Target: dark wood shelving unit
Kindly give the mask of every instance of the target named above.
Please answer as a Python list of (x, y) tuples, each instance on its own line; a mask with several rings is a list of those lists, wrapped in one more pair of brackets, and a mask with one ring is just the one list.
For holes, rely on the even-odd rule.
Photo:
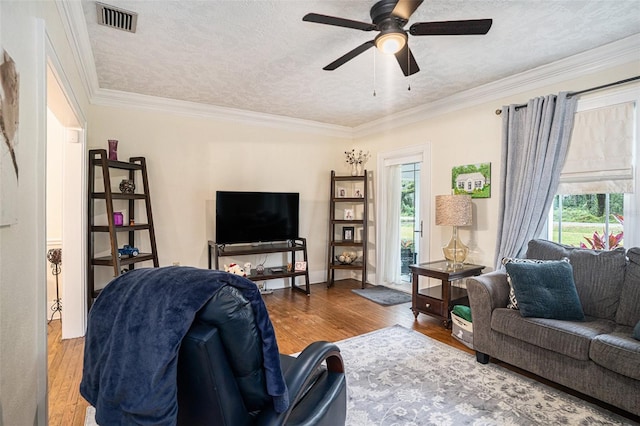
[[(257, 245), (241, 244), (243, 245), (231, 245), (219, 244), (210, 240), (208, 242), (208, 266), (210, 270), (213, 266), (219, 270), (219, 258), (224, 257), (235, 257), (251, 255), (275, 253), (289, 253), (292, 266), (296, 261), (296, 253), (301, 252), (303, 260), (306, 264), (305, 270), (287, 270), (287, 265), (279, 266), (266, 267), (262, 273), (258, 273), (255, 268), (248, 272), (247, 278), (253, 281), (258, 281), (287, 278), (290, 278), (292, 288), (310, 295), (310, 285), (308, 269), (308, 265), (307, 246), (305, 238), (299, 238), (288, 241), (282, 242), (268, 242)], [(305, 282), (304, 288), (296, 285), (296, 277), (304, 277)], [(212, 259), (216, 264), (212, 265)]]
[[(335, 270), (349, 270), (361, 272), (361, 288), (365, 287), (367, 274), (368, 208), (369, 204), (367, 178), (368, 174), (365, 169), (363, 176), (338, 176), (332, 169), (331, 173), (330, 186), (329, 239), (327, 269), (327, 284), (329, 288), (335, 283)], [(355, 251), (358, 256), (356, 261), (348, 264), (342, 263), (336, 258), (340, 253), (337, 248), (353, 249), (345, 251)], [(336, 210), (343, 210), (350, 207), (355, 211), (356, 207), (361, 207), (362, 211), (357, 219), (340, 219), (336, 217)], [(361, 197), (349, 196), (338, 196), (338, 183), (343, 183), (352, 186), (351, 190), (354, 191), (356, 187), (361, 190)], [(347, 226), (354, 226), (354, 239), (345, 241), (342, 237), (343, 228)], [(361, 231), (361, 239), (355, 237)]]
[[(121, 275), (124, 266), (129, 270), (134, 269), (136, 263), (151, 261), (155, 267), (159, 267), (150, 197), (146, 161), (144, 157), (131, 157), (128, 162), (108, 160), (107, 151), (103, 149), (89, 150), (88, 193), (88, 234), (87, 263), (88, 267), (87, 280), (87, 304), (89, 309), (101, 290), (96, 288), (95, 275), (95, 266), (112, 268), (114, 277)], [(116, 192), (112, 187), (110, 169), (124, 170), (128, 172), (128, 179), (135, 181), (138, 174), (142, 183), (141, 192), (129, 193)], [(118, 234), (126, 233), (126, 244), (135, 247), (137, 242), (142, 241), (141, 231), (147, 231), (151, 253), (140, 253), (136, 256), (128, 255), (118, 256), (119, 245)], [(102, 256), (96, 256), (96, 236), (101, 234), (108, 235), (110, 246), (110, 255)], [(127, 215), (123, 215), (123, 225), (116, 225), (114, 217), (115, 208), (114, 202), (124, 201), (128, 203)], [(96, 205), (99, 201), (104, 203), (107, 217), (107, 225), (95, 225)], [(146, 223), (136, 223), (135, 218), (135, 212), (136, 202), (143, 202), (146, 214)], [(97, 175), (98, 170), (102, 175), (102, 190), (96, 189), (100, 179)]]

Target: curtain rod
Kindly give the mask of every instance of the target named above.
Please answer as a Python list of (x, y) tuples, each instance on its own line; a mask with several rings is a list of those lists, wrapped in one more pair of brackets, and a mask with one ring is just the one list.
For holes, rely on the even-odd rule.
[[(610, 83), (574, 92), (570, 92), (567, 94), (567, 98), (570, 98), (574, 96), (578, 96), (587, 93), (615, 86), (631, 82), (638, 80), (640, 80), (640, 76), (636, 76), (629, 78)], [(520, 104), (515, 106), (516, 110), (527, 106), (527, 104)], [(502, 109), (497, 109), (495, 112), (496, 115), (500, 115), (502, 113)]]

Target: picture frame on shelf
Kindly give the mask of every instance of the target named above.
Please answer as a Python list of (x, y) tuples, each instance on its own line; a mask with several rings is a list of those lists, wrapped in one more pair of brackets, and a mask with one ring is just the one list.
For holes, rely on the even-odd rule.
[(354, 210), (352, 209), (344, 209), (344, 220), (354, 220)]
[(342, 228), (342, 240), (345, 241), (354, 241), (355, 227), (351, 226), (346, 226)]
[(294, 265), (294, 270), (297, 271), (306, 271), (307, 267), (307, 262), (305, 261), (296, 261)]
[(336, 197), (341, 198), (345, 198), (347, 197), (347, 193), (346, 188), (342, 187), (337, 187), (336, 190)]
[(357, 188), (354, 190), (353, 197), (356, 198), (363, 198), (364, 196), (363, 191), (361, 189)]

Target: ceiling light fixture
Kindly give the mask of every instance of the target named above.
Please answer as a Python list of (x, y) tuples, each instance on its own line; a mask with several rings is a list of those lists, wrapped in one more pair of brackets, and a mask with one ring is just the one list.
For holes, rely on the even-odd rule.
[(390, 29), (381, 32), (375, 39), (375, 45), (382, 53), (389, 54), (394, 54), (402, 50), (405, 46), (407, 41), (407, 37), (406, 32), (396, 29)]

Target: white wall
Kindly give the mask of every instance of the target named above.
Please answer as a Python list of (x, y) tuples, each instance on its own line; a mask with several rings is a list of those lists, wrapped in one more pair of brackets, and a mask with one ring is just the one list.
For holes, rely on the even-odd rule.
[[(300, 237), (307, 237), (311, 282), (325, 281), (328, 226), (328, 205), (330, 170), (342, 167), (344, 150), (352, 146), (349, 140), (298, 131), (257, 126), (134, 109), (93, 106), (90, 113), (89, 148), (107, 148), (107, 139), (118, 139), (118, 159), (126, 161), (132, 156), (146, 157), (154, 222), (160, 266), (167, 266), (177, 262), (186, 266), (207, 267), (207, 240), (215, 240), (215, 191), (220, 190), (300, 192)], [(263, 256), (238, 258), (238, 263), (250, 262), (255, 265), (263, 260)], [(270, 256), (267, 265), (282, 265), (284, 261), (275, 254)], [(269, 288), (281, 287), (285, 282), (269, 281)], [(230, 263), (233, 259), (223, 258), (220, 263)], [(110, 279), (108, 275), (99, 277), (104, 281)]]
[[(178, 262), (183, 265), (207, 267), (207, 240), (215, 239), (214, 218), (216, 190), (294, 191), (301, 193), (301, 235), (308, 238), (312, 283), (325, 280), (327, 228), (328, 175), (331, 168), (347, 174), (343, 151), (352, 147), (370, 149), (374, 160), (377, 153), (428, 142), (431, 147), (431, 163), (429, 167), (432, 195), (449, 194), (451, 168), (457, 165), (492, 162), (492, 198), (474, 200), (474, 226), (460, 229), (461, 238), (471, 247), (468, 261), (485, 265), (492, 269), (496, 240), (499, 193), (501, 128), (502, 120), (494, 111), (505, 104), (526, 102), (529, 98), (567, 90), (579, 90), (635, 75), (638, 71), (638, 62), (572, 80), (568, 75), (566, 81), (462, 110), (425, 119), (413, 124), (351, 140), (283, 130), (136, 109), (95, 106), (91, 108), (89, 146), (95, 148), (106, 148), (108, 139), (119, 139), (119, 159), (140, 155), (147, 157), (158, 248), (161, 267)], [(451, 228), (435, 226), (432, 204), (429, 240), (431, 259), (442, 258), (441, 247), (450, 238)], [(377, 180), (376, 162), (372, 159), (366, 166)], [(256, 265), (262, 258), (238, 258), (239, 263), (250, 262)], [(269, 282), (271, 288), (283, 286), (283, 282)], [(375, 253), (370, 253), (371, 262), (375, 262)], [(226, 258), (221, 261), (227, 263), (233, 260)], [(373, 243), (375, 232), (370, 232)], [(273, 264), (283, 263), (275, 259)]]
[(36, 311), (39, 290), (44, 288), (44, 218), (42, 207), (44, 191), (44, 153), (42, 144), (44, 128), (43, 124), (45, 108), (37, 102), (41, 96), (42, 75), (37, 63), (38, 44), (36, 22), (22, 4), (14, 2), (1, 2), (0, 7), (1, 29), (0, 44), (11, 56), (16, 64), (20, 78), (19, 119), (19, 143), (16, 149), (19, 172), (18, 187), (19, 199), (2, 201), (16, 204), (18, 223), (0, 228), (0, 378), (0, 406), (3, 424), (10, 425), (34, 424), (39, 415), (38, 410), (44, 408), (41, 391), (42, 378), (39, 369), (39, 363), (42, 347), (38, 337), (40, 325), (36, 319), (44, 313)]
[[(469, 262), (486, 265), (491, 269), (494, 264), (499, 200), (501, 137), (502, 117), (495, 114), (495, 110), (505, 105), (526, 103), (530, 98), (565, 91), (577, 91), (638, 75), (640, 70), (640, 62), (636, 62), (576, 79), (567, 76), (566, 81), (458, 111), (428, 118), (414, 124), (408, 125), (356, 139), (353, 144), (370, 149), (374, 158), (378, 153), (426, 142), (431, 143), (430, 190), (431, 195), (450, 194), (451, 170), (453, 166), (490, 162), (492, 166), (492, 194), (490, 199), (473, 199), (474, 226), (460, 228), (460, 238), (470, 247)], [(430, 230), (430, 253), (432, 260), (443, 259), (441, 247), (450, 239), (452, 231), (450, 227), (435, 226), (435, 213), (433, 200), (430, 200), (431, 217)], [(376, 162), (371, 160), (367, 166), (375, 172)]]
[[(16, 204), (18, 223), (0, 228), (0, 425), (46, 425), (46, 391), (47, 387), (46, 368), (46, 323), (45, 316), (46, 294), (46, 204), (45, 199), (46, 177), (46, 73), (45, 42), (47, 33), (60, 53), (67, 74), (79, 93), (83, 93), (62, 25), (54, 2), (0, 2), (0, 45), (11, 55), (17, 66), (20, 82), (20, 103), (19, 144), (16, 150), (19, 167), (19, 196), (17, 200), (1, 200)], [(85, 96), (81, 101), (83, 105), (87, 104)]]

